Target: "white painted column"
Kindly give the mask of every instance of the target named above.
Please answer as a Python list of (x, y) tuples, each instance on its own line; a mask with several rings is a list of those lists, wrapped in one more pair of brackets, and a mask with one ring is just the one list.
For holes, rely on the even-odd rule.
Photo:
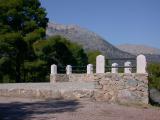
[(146, 70), (147, 63), (146, 58), (145, 56), (141, 54), (142, 55), (138, 55), (137, 58), (137, 73), (147, 73)]
[(67, 65), (66, 68), (66, 73), (67, 75), (72, 74), (72, 66), (71, 65)]
[(101, 55), (98, 55), (96, 58), (96, 73), (105, 73), (105, 56)]
[(87, 67), (87, 74), (93, 74), (93, 65), (92, 64), (88, 64)]
[(132, 73), (132, 65), (130, 61), (128, 61), (124, 63), (125, 68), (124, 69), (124, 73)]
[(52, 66), (51, 64), (51, 74), (54, 74), (52, 75), (57, 74), (57, 65), (53, 64)]
[(118, 64), (117, 63), (113, 63), (112, 66), (111, 74), (112, 73), (118, 73)]

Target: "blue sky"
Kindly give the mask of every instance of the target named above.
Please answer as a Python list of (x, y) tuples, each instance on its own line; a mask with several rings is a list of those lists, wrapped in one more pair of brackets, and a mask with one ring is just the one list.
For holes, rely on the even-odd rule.
[(52, 22), (63, 24), (75, 24), (88, 29), (92, 31), (97, 33), (112, 44), (117, 45), (126, 43), (135, 44), (142, 44), (155, 47), (160, 48), (160, 0), (40, 0), (43, 7), (46, 8), (48, 15), (47, 15), (51, 23)]

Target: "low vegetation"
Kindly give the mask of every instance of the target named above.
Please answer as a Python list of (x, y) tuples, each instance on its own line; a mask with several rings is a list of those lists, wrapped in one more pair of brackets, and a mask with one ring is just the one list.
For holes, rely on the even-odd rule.
[(159, 90), (160, 90), (160, 64), (158, 63), (151, 63), (150, 65), (149, 63), (147, 70), (148, 68), (149, 78), (149, 87), (151, 88), (155, 88)]

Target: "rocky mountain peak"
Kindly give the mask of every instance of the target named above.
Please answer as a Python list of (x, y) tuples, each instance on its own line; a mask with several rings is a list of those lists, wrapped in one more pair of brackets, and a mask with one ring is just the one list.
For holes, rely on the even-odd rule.
[(110, 58), (127, 58), (134, 57), (134, 56), (126, 52), (120, 50), (114, 46), (97, 34), (93, 32), (79, 26), (75, 25), (66, 25), (54, 23), (49, 23), (48, 26), (46, 33), (49, 36), (59, 35), (63, 36), (67, 38), (73, 42), (75, 42), (83, 46), (83, 47), (86, 51), (91, 50), (98, 50), (102, 52), (103, 54), (104, 55)]

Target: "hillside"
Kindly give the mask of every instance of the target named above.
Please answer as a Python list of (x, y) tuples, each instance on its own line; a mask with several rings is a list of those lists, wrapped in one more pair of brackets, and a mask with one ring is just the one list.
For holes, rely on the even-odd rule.
[(148, 61), (155, 62), (160, 62), (160, 49), (147, 46), (143, 45), (138, 45), (128, 44), (125, 44), (116, 46), (118, 48), (123, 51), (126, 51), (134, 55), (143, 54), (146, 56)]
[(77, 42), (79, 44), (83, 46), (83, 47), (86, 51), (91, 50), (97, 50), (101, 51), (104, 55), (109, 57), (110, 58), (129, 58), (134, 57), (134, 56), (126, 52), (122, 51), (115, 47), (111, 44), (95, 33), (88, 30), (80, 27), (76, 25), (67, 25), (57, 24), (49, 23), (48, 26), (46, 33), (48, 37), (49, 36), (60, 35), (65, 37), (72, 41), (73, 42)]
[(159, 55), (160, 55), (160, 49), (147, 46), (143, 45), (138, 45), (128, 44), (124, 44), (122, 45), (118, 45), (117, 47), (122, 50), (124, 51), (128, 51), (128, 52), (133, 54), (136, 55), (141, 53), (144, 54)]

